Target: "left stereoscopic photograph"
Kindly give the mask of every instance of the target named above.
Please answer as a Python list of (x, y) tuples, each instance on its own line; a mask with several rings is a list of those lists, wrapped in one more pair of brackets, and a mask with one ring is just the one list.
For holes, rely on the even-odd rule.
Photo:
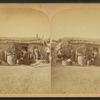
[(40, 94), (46, 93), (44, 94), (50, 93), (50, 89), (51, 87), (50, 82), (51, 84), (51, 77), (50, 79), (51, 74), (50, 69), (50, 42), (49, 23), (48, 16), (42, 12), (34, 9), (26, 8), (0, 8), (0, 77), (0, 94), (37, 94), (41, 93)]

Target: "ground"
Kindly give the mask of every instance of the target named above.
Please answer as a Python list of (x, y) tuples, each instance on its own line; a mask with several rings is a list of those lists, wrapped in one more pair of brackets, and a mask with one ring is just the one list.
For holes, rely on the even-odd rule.
[(51, 82), (52, 86), (51, 84), (52, 90), (51, 88), (52, 92), (53, 93), (58, 93), (62, 94), (60, 93), (73, 94), (100, 94), (100, 66), (63, 66), (60, 64), (55, 63), (57, 64), (52, 64), (52, 78)]
[(50, 93), (50, 84), (51, 86), (50, 82), (51, 84), (50, 75), (50, 69), (51, 69), (49, 64), (41, 64), (37, 65), (33, 66), (34, 65), (28, 66), (23, 65), (15, 66), (0, 66), (0, 94), (32, 94), (37, 93), (35, 94), (42, 93), (40, 94), (46, 93)]

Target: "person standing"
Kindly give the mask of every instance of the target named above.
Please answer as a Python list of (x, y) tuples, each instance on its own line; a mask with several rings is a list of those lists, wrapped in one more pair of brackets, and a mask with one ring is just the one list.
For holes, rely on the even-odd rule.
[(35, 56), (35, 60), (38, 60), (38, 47), (35, 47), (34, 52)]
[(7, 62), (7, 53), (5, 49), (4, 53), (5, 57), (5, 62)]
[(63, 59), (62, 48), (57, 52), (57, 57), (61, 59), (62, 60)]
[(20, 64), (21, 53), (20, 50), (18, 50), (16, 56), (17, 60), (16, 63), (19, 64)]
[(75, 62), (75, 53), (73, 49), (71, 49), (71, 61), (74, 62)]
[(29, 52), (24, 49), (23, 52), (23, 64), (28, 65), (30, 64), (29, 53)]
[(3, 63), (4, 61), (4, 55), (5, 57), (4, 52), (1, 48), (0, 51), (0, 63)]
[(94, 60), (94, 64), (95, 64), (98, 57), (98, 53), (97, 50), (94, 50), (93, 53)]
[(50, 59), (50, 47), (48, 45), (46, 48), (46, 60), (48, 64), (50, 61), (49, 57)]
[(75, 54), (75, 62), (78, 62), (78, 53), (76, 49)]

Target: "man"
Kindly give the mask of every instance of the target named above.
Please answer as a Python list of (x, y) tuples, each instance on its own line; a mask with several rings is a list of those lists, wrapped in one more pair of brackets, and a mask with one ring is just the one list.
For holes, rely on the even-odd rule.
[(95, 50), (93, 50), (93, 51), (94, 63), (94, 65), (98, 57), (98, 52)]
[(38, 47), (35, 47), (34, 52), (35, 56), (35, 60), (38, 60)]
[(75, 52), (72, 48), (71, 50), (71, 58), (72, 62), (75, 62)]
[(19, 49), (16, 53), (18, 54), (16, 54), (17, 64), (20, 64), (21, 53)]

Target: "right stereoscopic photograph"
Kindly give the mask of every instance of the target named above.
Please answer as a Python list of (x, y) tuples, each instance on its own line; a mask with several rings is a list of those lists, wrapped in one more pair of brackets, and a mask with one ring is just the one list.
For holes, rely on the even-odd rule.
[(52, 19), (51, 24), (51, 38), (52, 36), (51, 45), (51, 89), (52, 93), (69, 94), (100, 94), (100, 8), (80, 8), (72, 9), (74, 8), (65, 10), (66, 9), (57, 13)]

